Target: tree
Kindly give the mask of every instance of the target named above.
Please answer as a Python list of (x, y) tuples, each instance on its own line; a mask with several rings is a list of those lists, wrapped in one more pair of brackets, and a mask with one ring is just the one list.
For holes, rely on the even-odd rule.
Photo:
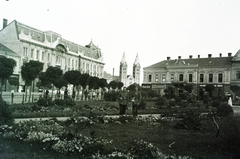
[(80, 85), (84, 88), (86, 88), (86, 85), (89, 85), (90, 78), (91, 76), (89, 74), (85, 73), (83, 74), (81, 74), (81, 76), (79, 80)]
[(120, 89), (122, 88), (124, 84), (122, 83), (124, 82), (117, 82), (117, 88)]
[(63, 78), (67, 80), (70, 84), (73, 84), (73, 91), (72, 93), (74, 99), (75, 97), (75, 90), (74, 90), (76, 85), (77, 87), (80, 83), (80, 79), (81, 75), (79, 71), (73, 70), (72, 70), (70, 71), (65, 72), (65, 75), (64, 73)]
[(2, 96), (2, 85), (4, 81), (10, 77), (11, 74), (12, 76), (14, 69), (14, 68), (16, 65), (16, 61), (10, 58), (8, 58), (4, 56), (0, 55), (0, 99)]
[[(55, 87), (56, 83), (54, 82), (57, 82), (57, 79), (61, 78), (62, 74), (63, 76), (63, 71), (58, 67), (49, 66), (46, 71), (46, 80), (51, 82), (51, 85), (52, 83)], [(53, 86), (52, 88), (52, 97), (53, 95)]]
[(90, 77), (89, 88), (92, 89), (93, 88), (94, 89), (98, 89), (99, 87), (99, 78), (97, 77)]
[[(25, 81), (25, 85), (30, 86), (29, 103), (30, 101), (31, 91), (31, 87), (32, 83), (38, 76), (43, 69), (43, 64), (42, 62), (30, 60), (29, 62), (23, 64), (21, 68), (21, 73), (22, 77)], [(27, 95), (27, 90), (26, 93)]]
[(117, 82), (116, 81), (112, 81), (108, 84), (108, 88), (112, 87), (110, 88), (115, 89), (117, 88)]
[(107, 87), (107, 80), (103, 78), (99, 79), (98, 85), (100, 85), (98, 86), (102, 88)]
[(43, 87), (43, 93), (45, 89), (46, 88), (51, 88), (51, 82), (47, 79), (46, 72), (40, 72), (39, 77), (39, 82), (37, 84), (38, 87)]
[(213, 96), (212, 95), (212, 91), (214, 90), (214, 85), (208, 84), (205, 86), (205, 90), (209, 93), (209, 97)]
[(19, 85), (19, 79), (14, 77), (9, 77), (8, 81), (10, 85), (17, 86)]
[(65, 78), (64, 79), (62, 75), (61, 77), (57, 79), (54, 83), (54, 86), (58, 89), (57, 92), (57, 97), (61, 96), (60, 95), (60, 92), (61, 88), (65, 86), (66, 88), (67, 86), (68, 82)]

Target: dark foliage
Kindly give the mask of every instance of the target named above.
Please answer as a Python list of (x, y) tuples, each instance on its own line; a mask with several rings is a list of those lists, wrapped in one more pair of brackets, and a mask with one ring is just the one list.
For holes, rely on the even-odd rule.
[(54, 101), (53, 103), (52, 98), (44, 97), (45, 98), (41, 98), (37, 101), (37, 105), (40, 106), (41, 106), (45, 107), (54, 105)]
[(168, 105), (167, 99), (163, 97), (159, 96), (161, 97), (158, 97), (155, 105), (159, 108), (160, 108), (164, 107)]
[(0, 97), (0, 125), (6, 124), (10, 124), (14, 122), (13, 121), (12, 111), (9, 104)]
[(75, 106), (75, 101), (73, 99), (69, 98), (65, 99), (55, 99), (55, 104), (59, 106)]
[(185, 114), (184, 112), (183, 119), (184, 120), (180, 120), (180, 121), (176, 123), (175, 128), (180, 129), (195, 130), (201, 130), (202, 124), (200, 121), (199, 114), (200, 116), (200, 113), (193, 110), (188, 110)]
[(226, 103), (224, 103), (220, 104), (217, 108), (217, 115), (220, 116), (224, 116), (225, 117), (233, 113), (233, 110), (231, 106)]

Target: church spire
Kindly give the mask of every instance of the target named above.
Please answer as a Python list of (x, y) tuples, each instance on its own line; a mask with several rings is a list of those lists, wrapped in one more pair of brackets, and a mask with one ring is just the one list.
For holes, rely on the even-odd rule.
[(124, 51), (122, 58), (121, 63), (127, 63), (126, 60), (125, 52)]
[(139, 60), (138, 53), (137, 54), (134, 62), (134, 66), (135, 65), (139, 64)]

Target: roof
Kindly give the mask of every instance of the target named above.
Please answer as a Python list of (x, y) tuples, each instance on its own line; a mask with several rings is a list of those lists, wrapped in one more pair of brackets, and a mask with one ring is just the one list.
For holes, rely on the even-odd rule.
[(211, 57), (207, 58), (195, 58), (185, 59), (165, 60), (154, 64), (144, 68), (144, 69), (155, 68), (173, 67), (185, 66), (202, 67), (220, 67), (228, 65), (232, 64), (231, 63), (232, 58), (231, 56), (229, 57), (219, 57), (215, 58)]
[(0, 55), (5, 55), (19, 57), (19, 55), (7, 47), (1, 43), (0, 44)]
[(91, 39), (90, 45), (82, 46), (78, 44), (67, 40), (61, 37), (61, 35), (55, 32), (51, 31), (43, 31), (29, 26), (22, 23), (16, 21), (17, 31), (21, 40), (29, 41), (30, 42), (44, 45), (48, 45), (51, 44), (50, 46), (57, 43), (64, 45), (65, 49), (66, 47), (68, 51), (78, 54), (78, 53), (82, 53), (85, 56), (102, 61), (102, 56), (101, 49), (94, 45)]

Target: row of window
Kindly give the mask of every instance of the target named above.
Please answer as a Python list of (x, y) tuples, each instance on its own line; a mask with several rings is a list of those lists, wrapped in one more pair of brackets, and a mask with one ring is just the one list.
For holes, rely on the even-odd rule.
[[(157, 74), (155, 74), (155, 82), (166, 82), (166, 74), (162, 74), (161, 77), (161, 81), (159, 81), (159, 75)], [(219, 76), (218, 77), (217, 81), (218, 83), (222, 83), (223, 81), (223, 74), (221, 73), (217, 75)], [(202, 83), (206, 82), (204, 80), (205, 79), (204, 74), (200, 74), (199, 78), (199, 82)], [(184, 80), (184, 74), (178, 74), (178, 80), (179, 82), (183, 82)], [(209, 83), (213, 83), (213, 74), (208, 74), (208, 80), (207, 82)], [(188, 74), (188, 82), (191, 83), (193, 82), (193, 74)], [(175, 80), (175, 76), (174, 74), (170, 74), (170, 81), (177, 81)], [(152, 75), (148, 75), (148, 82), (152, 82)]]
[[(41, 57), (40, 59), (40, 51), (38, 50), (36, 50), (36, 59), (39, 60), (44, 61), (45, 53), (46, 52), (42, 52)], [(28, 48), (27, 47), (23, 47), (23, 56), (28, 57), (29, 57), (28, 52)], [(34, 59), (34, 54), (35, 56), (34, 51), (34, 49), (31, 49), (30, 52), (30, 58), (33, 59)], [(47, 59), (48, 62), (50, 59), (50, 54), (48, 54)]]

